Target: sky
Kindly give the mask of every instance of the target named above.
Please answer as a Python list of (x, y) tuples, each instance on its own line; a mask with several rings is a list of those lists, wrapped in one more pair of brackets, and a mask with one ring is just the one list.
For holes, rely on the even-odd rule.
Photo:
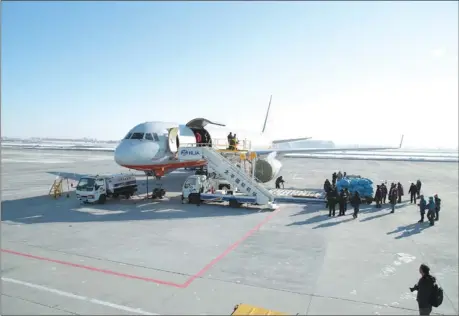
[(266, 131), (277, 138), (311, 137), (343, 143), (395, 145), (405, 133), (405, 145), (427, 147), (458, 147), (458, 2), (429, 2), (283, 2), (93, 2), (34, 2), (2, 2), (1, 71), (1, 134), (8, 137), (86, 137), (108, 140), (120, 139), (136, 124), (146, 121), (170, 121), (183, 124), (198, 116), (221, 122), (234, 129), (261, 131), (270, 95), (274, 97)]

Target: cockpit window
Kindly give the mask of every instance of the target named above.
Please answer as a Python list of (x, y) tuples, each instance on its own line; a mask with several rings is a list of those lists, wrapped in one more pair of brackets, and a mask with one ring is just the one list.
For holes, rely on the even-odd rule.
[(129, 139), (135, 139), (140, 140), (144, 138), (144, 133), (133, 133), (131, 138)]
[(158, 137), (157, 133), (153, 133), (154, 140), (158, 142), (159, 141), (159, 137)]
[(130, 139), (132, 135), (133, 134), (129, 132), (124, 138), (125, 139)]
[(145, 135), (145, 139), (148, 140), (154, 141), (153, 140), (153, 135), (152, 137), (151, 133), (146, 133)]

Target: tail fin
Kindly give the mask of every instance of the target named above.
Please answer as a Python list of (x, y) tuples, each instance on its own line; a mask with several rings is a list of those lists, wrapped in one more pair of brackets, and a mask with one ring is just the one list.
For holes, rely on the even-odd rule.
[(270, 110), (271, 103), (272, 99), (272, 95), (271, 94), (270, 98), (267, 111), (266, 114), (263, 127), (262, 130), (262, 135), (265, 131), (267, 122)]

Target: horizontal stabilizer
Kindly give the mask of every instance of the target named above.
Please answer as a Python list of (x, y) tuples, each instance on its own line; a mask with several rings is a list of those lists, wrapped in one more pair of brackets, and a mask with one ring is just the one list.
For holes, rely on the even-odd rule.
[(272, 144), (279, 144), (291, 142), (303, 141), (311, 139), (311, 137), (305, 137), (304, 138), (300, 138), (284, 139), (274, 140), (273, 139)]

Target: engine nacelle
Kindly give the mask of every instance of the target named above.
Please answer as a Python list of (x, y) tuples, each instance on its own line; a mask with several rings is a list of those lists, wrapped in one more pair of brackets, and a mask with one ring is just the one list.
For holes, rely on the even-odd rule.
[(257, 159), (255, 163), (255, 177), (259, 182), (264, 183), (268, 182), (276, 178), (280, 171), (282, 167), (282, 163), (278, 160), (274, 158), (269, 157), (265, 159)]

